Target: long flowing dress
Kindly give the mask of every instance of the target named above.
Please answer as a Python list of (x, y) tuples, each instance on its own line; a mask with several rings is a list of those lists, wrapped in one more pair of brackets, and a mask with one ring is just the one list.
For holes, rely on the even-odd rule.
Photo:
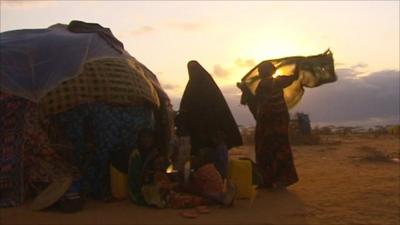
[(284, 98), (283, 89), (292, 83), (295, 77), (291, 76), (282, 76), (275, 78), (270, 77), (262, 80), (257, 88), (256, 93), (257, 108), (256, 121), (257, 121), (255, 134), (256, 162), (263, 178), (262, 187), (271, 187), (279, 182), (282, 186), (288, 186), (297, 182), (298, 178), (294, 163), (288, 136), (289, 118), (289, 113)]

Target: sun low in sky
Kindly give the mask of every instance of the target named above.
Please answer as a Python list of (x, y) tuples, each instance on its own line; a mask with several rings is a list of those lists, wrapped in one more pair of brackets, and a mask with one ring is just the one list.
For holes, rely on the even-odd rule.
[[(329, 47), (333, 52), (340, 83), (330, 84), (343, 87), (354, 81), (356, 86), (380, 85), (385, 79), (390, 83), (399, 81), (399, 32), (399, 1), (310, 1), (306, 2), (296, 1), (216, 1), (72, 1), (5, 1), (1, 0), (1, 32), (18, 29), (45, 28), (56, 23), (68, 24), (72, 20), (98, 23), (111, 29), (115, 36), (124, 43), (126, 50), (155, 73), (177, 107), (188, 79), (186, 64), (191, 60), (197, 60), (210, 72), (224, 93), (239, 124), (250, 124), (254, 123), (245, 108), (239, 106), (239, 90), (234, 86), (251, 68), (263, 60), (289, 56), (321, 54)], [(305, 97), (302, 110), (311, 114), (311, 118), (321, 122), (329, 120), (317, 105), (322, 103), (312, 92), (320, 94), (322, 90), (310, 90), (310, 95)], [(387, 111), (381, 113), (364, 115), (365, 119), (378, 118), (398, 118), (398, 109), (389, 107)], [(345, 117), (331, 119), (330, 121), (350, 121), (360, 117), (355, 118)], [(383, 74), (384, 79), (365, 78), (372, 75)], [(398, 91), (394, 90), (390, 98), (395, 98), (390, 104), (394, 105)], [(388, 70), (392, 75), (383, 72)], [(363, 92), (369, 89), (360, 88)], [(349, 108), (343, 105), (343, 110)], [(372, 79), (376, 83), (369, 83)]]

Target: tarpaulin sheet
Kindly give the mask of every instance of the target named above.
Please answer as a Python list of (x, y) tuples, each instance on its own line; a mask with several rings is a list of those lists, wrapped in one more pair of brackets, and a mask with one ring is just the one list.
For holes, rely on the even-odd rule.
[(105, 42), (105, 40), (95, 33), (74, 33), (69, 31), (66, 25), (61, 24), (57, 24), (45, 29), (27, 29), (4, 32), (0, 34), (0, 90), (6, 92), (29, 99), (36, 102), (48, 92), (62, 82), (76, 76), (81, 72), (82, 66), (85, 62), (96, 59), (108, 57), (119, 57), (126, 58), (131, 57), (125, 50), (121, 53)]

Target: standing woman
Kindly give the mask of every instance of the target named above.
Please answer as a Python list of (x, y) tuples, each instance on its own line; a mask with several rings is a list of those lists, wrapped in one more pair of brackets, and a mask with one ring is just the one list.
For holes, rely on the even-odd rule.
[(288, 109), (284, 99), (283, 89), (289, 85), (298, 78), (298, 66), (296, 67), (295, 74), (291, 76), (281, 76), (274, 78), (272, 76), (277, 70), (271, 62), (264, 62), (259, 66), (258, 70), (261, 80), (256, 90), (257, 113), (256, 116), (255, 146), (256, 150), (256, 162), (259, 168), (263, 178), (263, 182), (259, 186), (259, 188), (284, 188), (298, 181), (297, 173), (294, 165), (293, 158), (288, 136), (289, 118)]

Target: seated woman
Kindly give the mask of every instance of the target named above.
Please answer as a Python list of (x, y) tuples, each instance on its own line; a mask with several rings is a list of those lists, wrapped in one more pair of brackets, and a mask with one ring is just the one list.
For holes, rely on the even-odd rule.
[(193, 175), (188, 184), (174, 184), (167, 175), (166, 170), (169, 162), (159, 152), (155, 146), (153, 133), (148, 131), (144, 131), (139, 134), (138, 143), (139, 148), (134, 150), (131, 155), (129, 160), (128, 183), (132, 201), (139, 205), (149, 205), (161, 208), (169, 207), (172, 208), (189, 208), (207, 204), (218, 203), (226, 205), (231, 205), (234, 198), (235, 188), (231, 184), (228, 192), (224, 192), (223, 182), (220, 175), (212, 163), (200, 163), (197, 170)]
[[(192, 160), (193, 166), (195, 170), (191, 176), (189, 183), (183, 186), (184, 191), (204, 197), (208, 202), (210, 204), (221, 204), (227, 206), (232, 205), (235, 197), (236, 192), (236, 188), (233, 183), (228, 180), (224, 183), (223, 177), (221, 175), (215, 164), (214, 158), (209, 156), (211, 154), (206, 154), (201, 157), (195, 158)], [(225, 187), (225, 183), (227, 186)]]

